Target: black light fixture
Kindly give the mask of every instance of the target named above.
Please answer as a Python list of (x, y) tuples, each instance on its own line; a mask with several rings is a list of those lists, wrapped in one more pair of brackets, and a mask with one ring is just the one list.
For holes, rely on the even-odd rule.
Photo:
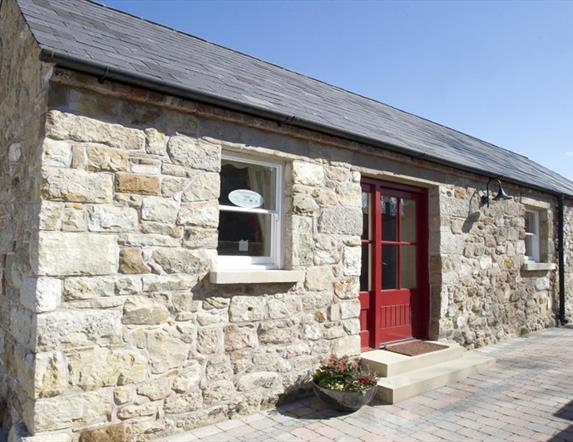
[[(481, 204), (489, 206), (491, 200), (496, 201), (505, 200), (509, 200), (513, 198), (507, 194), (504, 190), (501, 183), (501, 179), (495, 179), (489, 178), (486, 188), (486, 195), (481, 195)], [(492, 198), (490, 198), (489, 185), (492, 180), (497, 181), (498, 185), (498, 190), (496, 195)]]

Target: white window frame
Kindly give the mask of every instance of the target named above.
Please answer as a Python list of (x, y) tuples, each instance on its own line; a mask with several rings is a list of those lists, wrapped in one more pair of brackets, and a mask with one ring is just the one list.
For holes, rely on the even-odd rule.
[(274, 210), (258, 208), (244, 208), (236, 206), (225, 205), (219, 204), (219, 211), (261, 214), (270, 214), (271, 220), (270, 256), (262, 257), (236, 255), (218, 255), (217, 260), (217, 266), (218, 270), (247, 270), (280, 269), (282, 266), (282, 248), (281, 250), (283, 235), (283, 173), (284, 165), (280, 162), (266, 160), (248, 155), (232, 153), (223, 153), (221, 159), (274, 168), (276, 172), (275, 177), (276, 197)]
[[(540, 241), (541, 243), (539, 223), (540, 214), (538, 210), (526, 209), (526, 217), (532, 216), (532, 222), (530, 226), (531, 231), (525, 231), (526, 243), (526, 260), (530, 262), (540, 262)], [(527, 255), (527, 243), (529, 239), (531, 246), (530, 254), (532, 255)]]

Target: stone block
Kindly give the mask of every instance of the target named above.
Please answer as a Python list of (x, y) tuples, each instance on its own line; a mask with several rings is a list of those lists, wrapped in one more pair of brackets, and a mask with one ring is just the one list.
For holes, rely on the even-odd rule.
[(358, 298), (359, 294), (359, 279), (355, 277), (348, 277), (346, 278), (337, 280), (334, 285), (334, 291), (336, 296), (341, 299), (345, 299)]
[(236, 396), (235, 386), (231, 381), (225, 380), (222, 380), (214, 382), (209, 382), (203, 392), (205, 404), (218, 404), (230, 401), (233, 401)]
[(127, 442), (128, 440), (126, 429), (126, 425), (122, 423), (96, 428), (85, 429), (80, 432), (79, 442)]
[(168, 142), (167, 147), (168, 152), (171, 159), (174, 163), (191, 168), (215, 172), (219, 172), (221, 164), (221, 149), (219, 145), (212, 144), (198, 139), (182, 135), (171, 136)]
[(92, 275), (103, 275), (116, 273), (118, 268), (118, 260), (119, 250), (116, 239), (113, 235), (106, 235), (85, 233), (40, 231), (39, 235), (37, 263), (36, 269), (38, 275), (63, 276)]
[(170, 316), (169, 312), (165, 305), (153, 299), (146, 296), (132, 296), (125, 301), (122, 321), (124, 324), (145, 325), (156, 325), (164, 323)]
[(196, 251), (180, 248), (156, 248), (152, 254), (152, 259), (167, 273), (183, 273), (200, 275), (206, 273), (210, 267), (210, 257), (201, 251)]
[(172, 224), (176, 221), (179, 209), (179, 203), (173, 199), (157, 197), (145, 197), (142, 201), (142, 206), (141, 211), (143, 220), (154, 221), (168, 224)]
[(135, 418), (139, 417), (150, 416), (156, 415), (159, 411), (160, 405), (158, 402), (147, 402), (140, 405), (127, 405), (117, 410), (117, 417), (122, 420)]
[(144, 221), (140, 223), (141, 232), (145, 234), (147, 233), (160, 235), (167, 236), (178, 239), (182, 238), (183, 234), (183, 228), (179, 226), (148, 221)]
[(70, 231), (79, 232), (87, 230), (87, 222), (86, 213), (84, 209), (80, 204), (74, 203), (81, 207), (67, 207), (63, 210), (62, 223), (62, 230), (66, 231)]
[(64, 279), (64, 299), (68, 301), (75, 300), (89, 299), (99, 297), (113, 296), (115, 293), (115, 284), (112, 277), (73, 277)]
[(237, 390), (242, 392), (249, 391), (260, 388), (269, 389), (273, 389), (280, 388), (281, 384), (280, 374), (273, 372), (257, 372), (246, 374), (238, 378), (237, 383)]
[(108, 205), (92, 205), (88, 211), (88, 227), (90, 231), (99, 232), (103, 231), (112, 232), (126, 232), (135, 230), (138, 223), (137, 211), (133, 208), (127, 207)]
[(155, 379), (153, 380), (149, 380), (137, 386), (137, 394), (148, 398), (153, 401), (160, 400), (166, 398), (171, 392), (171, 388), (174, 377), (164, 377), (162, 378)]
[[(27, 347), (32, 347), (35, 336), (34, 317), (33, 313), (26, 309), (15, 307), (17, 308), (12, 308), (9, 314), (10, 315), (8, 332), (12, 335), (17, 342)], [(5, 318), (1, 318), (4, 322)]]
[(172, 389), (176, 392), (181, 393), (189, 391), (192, 389), (198, 389), (200, 381), (203, 379), (204, 375), (202, 367), (196, 360), (191, 360), (187, 366), (183, 369), (178, 371), (177, 376), (173, 379)]
[(321, 291), (322, 290), (333, 290), (334, 277), (330, 266), (317, 266), (307, 268), (305, 284), (308, 289), (311, 290)]
[(145, 135), (146, 139), (146, 149), (147, 153), (155, 155), (163, 156), (167, 154), (167, 143), (168, 137), (154, 128), (149, 128), (144, 130)]
[(48, 350), (80, 347), (91, 343), (110, 344), (121, 341), (122, 332), (121, 321), (121, 312), (114, 310), (62, 310), (37, 315), (37, 339), (36, 348), (40, 350)]
[(66, 359), (62, 352), (51, 352), (43, 353), (36, 353), (34, 365), (34, 398), (56, 396), (63, 393), (68, 386), (68, 369)]
[(193, 228), (186, 229), (183, 244), (185, 247), (193, 249), (201, 248), (210, 249), (216, 249), (218, 242), (218, 231), (212, 228), (208, 228), (192, 227)]
[(91, 390), (103, 387), (130, 384), (140, 382), (146, 379), (147, 368), (146, 357), (141, 351), (121, 348), (103, 349), (92, 349), (68, 353), (67, 358), (69, 373), (69, 381), (72, 386), (76, 386), (86, 390)]
[(70, 167), (72, 162), (72, 152), (71, 145), (69, 142), (53, 140), (47, 137), (44, 141), (42, 148), (42, 166), (59, 167)]
[(187, 360), (190, 346), (179, 339), (172, 336), (164, 330), (151, 330), (146, 333), (147, 348), (149, 355), (149, 361), (152, 373), (162, 373), (179, 367)]
[(62, 217), (64, 210), (64, 205), (63, 203), (48, 201), (42, 201), (40, 206), (39, 217), (39, 228), (42, 230), (60, 230), (62, 225)]
[(86, 169), (93, 171), (107, 171), (111, 172), (126, 171), (128, 167), (128, 161), (129, 155), (126, 151), (118, 149), (112, 149), (101, 146), (88, 145), (86, 148), (86, 161), (87, 159)]
[(341, 318), (344, 319), (358, 318), (360, 314), (360, 310), (361, 308), (359, 299), (354, 299), (356, 300), (341, 302), (339, 305)]
[(224, 342), (226, 351), (233, 351), (248, 348), (254, 348), (258, 346), (258, 341), (256, 328), (253, 325), (239, 326), (232, 324), (224, 327)]
[(146, 195), (160, 195), (160, 178), (156, 176), (141, 175), (124, 173), (116, 173), (116, 191), (123, 193), (132, 193)]
[(23, 279), (20, 291), (20, 302), (29, 309), (35, 312), (45, 312), (55, 310), (60, 304), (62, 300), (62, 280), (54, 278), (42, 277), (36, 278), (28, 277)]
[(49, 200), (94, 203), (108, 203), (113, 201), (113, 180), (110, 174), (86, 172), (82, 170), (62, 168), (55, 168), (45, 167), (42, 171), (43, 176), (42, 191), (43, 198)]
[(46, 120), (46, 134), (52, 138), (104, 144), (109, 146), (132, 150), (140, 150), (145, 148), (146, 140), (144, 133), (140, 130), (126, 127), (119, 124), (113, 124), (94, 119), (53, 110), (48, 112)]
[(142, 254), (142, 250), (139, 248), (124, 248), (120, 250), (119, 263), (119, 272), (126, 274), (140, 274), (149, 273), (150, 269), (144, 261)]
[(361, 247), (344, 247), (343, 254), (343, 272), (345, 276), (360, 276), (361, 270)]
[(259, 329), (258, 337), (261, 344), (284, 344), (294, 342), (299, 336), (299, 326), (296, 320), (288, 319), (289, 320), (263, 322)]
[(176, 290), (191, 290), (197, 282), (197, 276), (181, 274), (175, 275), (144, 275), (142, 279), (143, 287), (143, 292), (153, 291)]
[(167, 397), (165, 401), (164, 409), (166, 413), (184, 413), (189, 412), (200, 409), (203, 404), (202, 395), (200, 391), (193, 391), (180, 394), (174, 393)]
[(356, 355), (360, 354), (360, 335), (353, 335), (351, 336), (346, 336), (332, 341), (331, 345), (331, 349), (332, 353), (338, 356), (351, 355)]
[(137, 156), (131, 155), (129, 161), (129, 171), (132, 173), (142, 175), (161, 175), (161, 161), (156, 159), (150, 158), (146, 155), (141, 155)]
[(208, 327), (204, 328), (200, 328), (197, 333), (197, 351), (202, 354), (213, 354), (220, 353), (223, 349), (223, 343), (224, 339), (223, 330), (219, 327)]
[(314, 186), (320, 186), (324, 184), (324, 169), (322, 165), (299, 160), (295, 160), (292, 165), (293, 169), (293, 178), (295, 183), (298, 184)]
[(320, 233), (324, 233), (350, 235), (360, 235), (362, 231), (362, 215), (361, 210), (354, 208), (350, 208), (339, 206), (333, 206), (331, 207), (325, 207), (321, 212), (318, 223), (318, 229)]
[(219, 209), (217, 201), (205, 201), (207, 202), (183, 203), (179, 213), (178, 221), (178, 225), (217, 228), (219, 220)]
[(35, 433), (38, 432), (58, 430), (72, 427), (72, 424), (79, 426), (90, 424), (90, 425), (106, 423), (108, 418), (111, 414), (113, 402), (112, 393), (112, 389), (101, 389), (95, 391), (62, 395), (49, 398), (42, 398), (37, 400), (34, 406), (34, 414), (29, 420), (31, 424), (29, 429)]
[(265, 299), (258, 296), (234, 296), (231, 300), (229, 310), (229, 315), (231, 323), (232, 322), (257, 321), (263, 319), (264, 315), (265, 303)]
[(288, 318), (300, 313), (302, 309), (301, 300), (301, 295), (284, 295), (278, 296), (269, 299), (267, 303), (268, 315), (270, 319), (277, 319)]
[(160, 234), (132, 233), (120, 233), (118, 240), (119, 244), (128, 246), (145, 247), (157, 246), (158, 247), (179, 247), (181, 243), (180, 239)]

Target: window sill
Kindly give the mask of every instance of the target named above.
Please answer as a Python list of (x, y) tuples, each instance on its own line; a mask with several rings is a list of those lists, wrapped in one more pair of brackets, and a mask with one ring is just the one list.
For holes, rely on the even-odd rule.
[(233, 271), (211, 271), (209, 274), (209, 281), (213, 284), (250, 284), (273, 283), (295, 283), (301, 281), (304, 275), (304, 272), (291, 270), (237, 270)]
[(556, 268), (556, 264), (554, 263), (547, 263), (529, 262), (525, 262), (522, 267), (523, 272), (524, 271), (548, 271), (555, 270)]

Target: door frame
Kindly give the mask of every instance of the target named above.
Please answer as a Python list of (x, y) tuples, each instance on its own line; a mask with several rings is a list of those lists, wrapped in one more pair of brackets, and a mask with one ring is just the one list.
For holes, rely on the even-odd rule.
[[(429, 238), (428, 189), (397, 183), (363, 177), (361, 183), (362, 188), (379, 197), (372, 197), (371, 210), (371, 225), (375, 228), (372, 233), (373, 251), (378, 247), (377, 243), (382, 241), (381, 223), (375, 222), (375, 217), (381, 213), (380, 190), (385, 189), (398, 196), (402, 195), (412, 197), (416, 200), (416, 250), (417, 254), (416, 263), (416, 294), (411, 309), (416, 312), (412, 319), (412, 338), (428, 339), (429, 331), (430, 308), (429, 289)], [(376, 290), (381, 291), (381, 252), (374, 252), (369, 270), (371, 274), (371, 290), (367, 292), (360, 291), (361, 309), (367, 309), (368, 336), (362, 337), (363, 330), (361, 324), (361, 332), (362, 350), (375, 349), (388, 342), (382, 341), (382, 332), (379, 296), (376, 296)], [(397, 271), (400, 276), (400, 260), (397, 260)], [(368, 345), (363, 345), (366, 340)], [(368, 305), (364, 305), (367, 299)]]

